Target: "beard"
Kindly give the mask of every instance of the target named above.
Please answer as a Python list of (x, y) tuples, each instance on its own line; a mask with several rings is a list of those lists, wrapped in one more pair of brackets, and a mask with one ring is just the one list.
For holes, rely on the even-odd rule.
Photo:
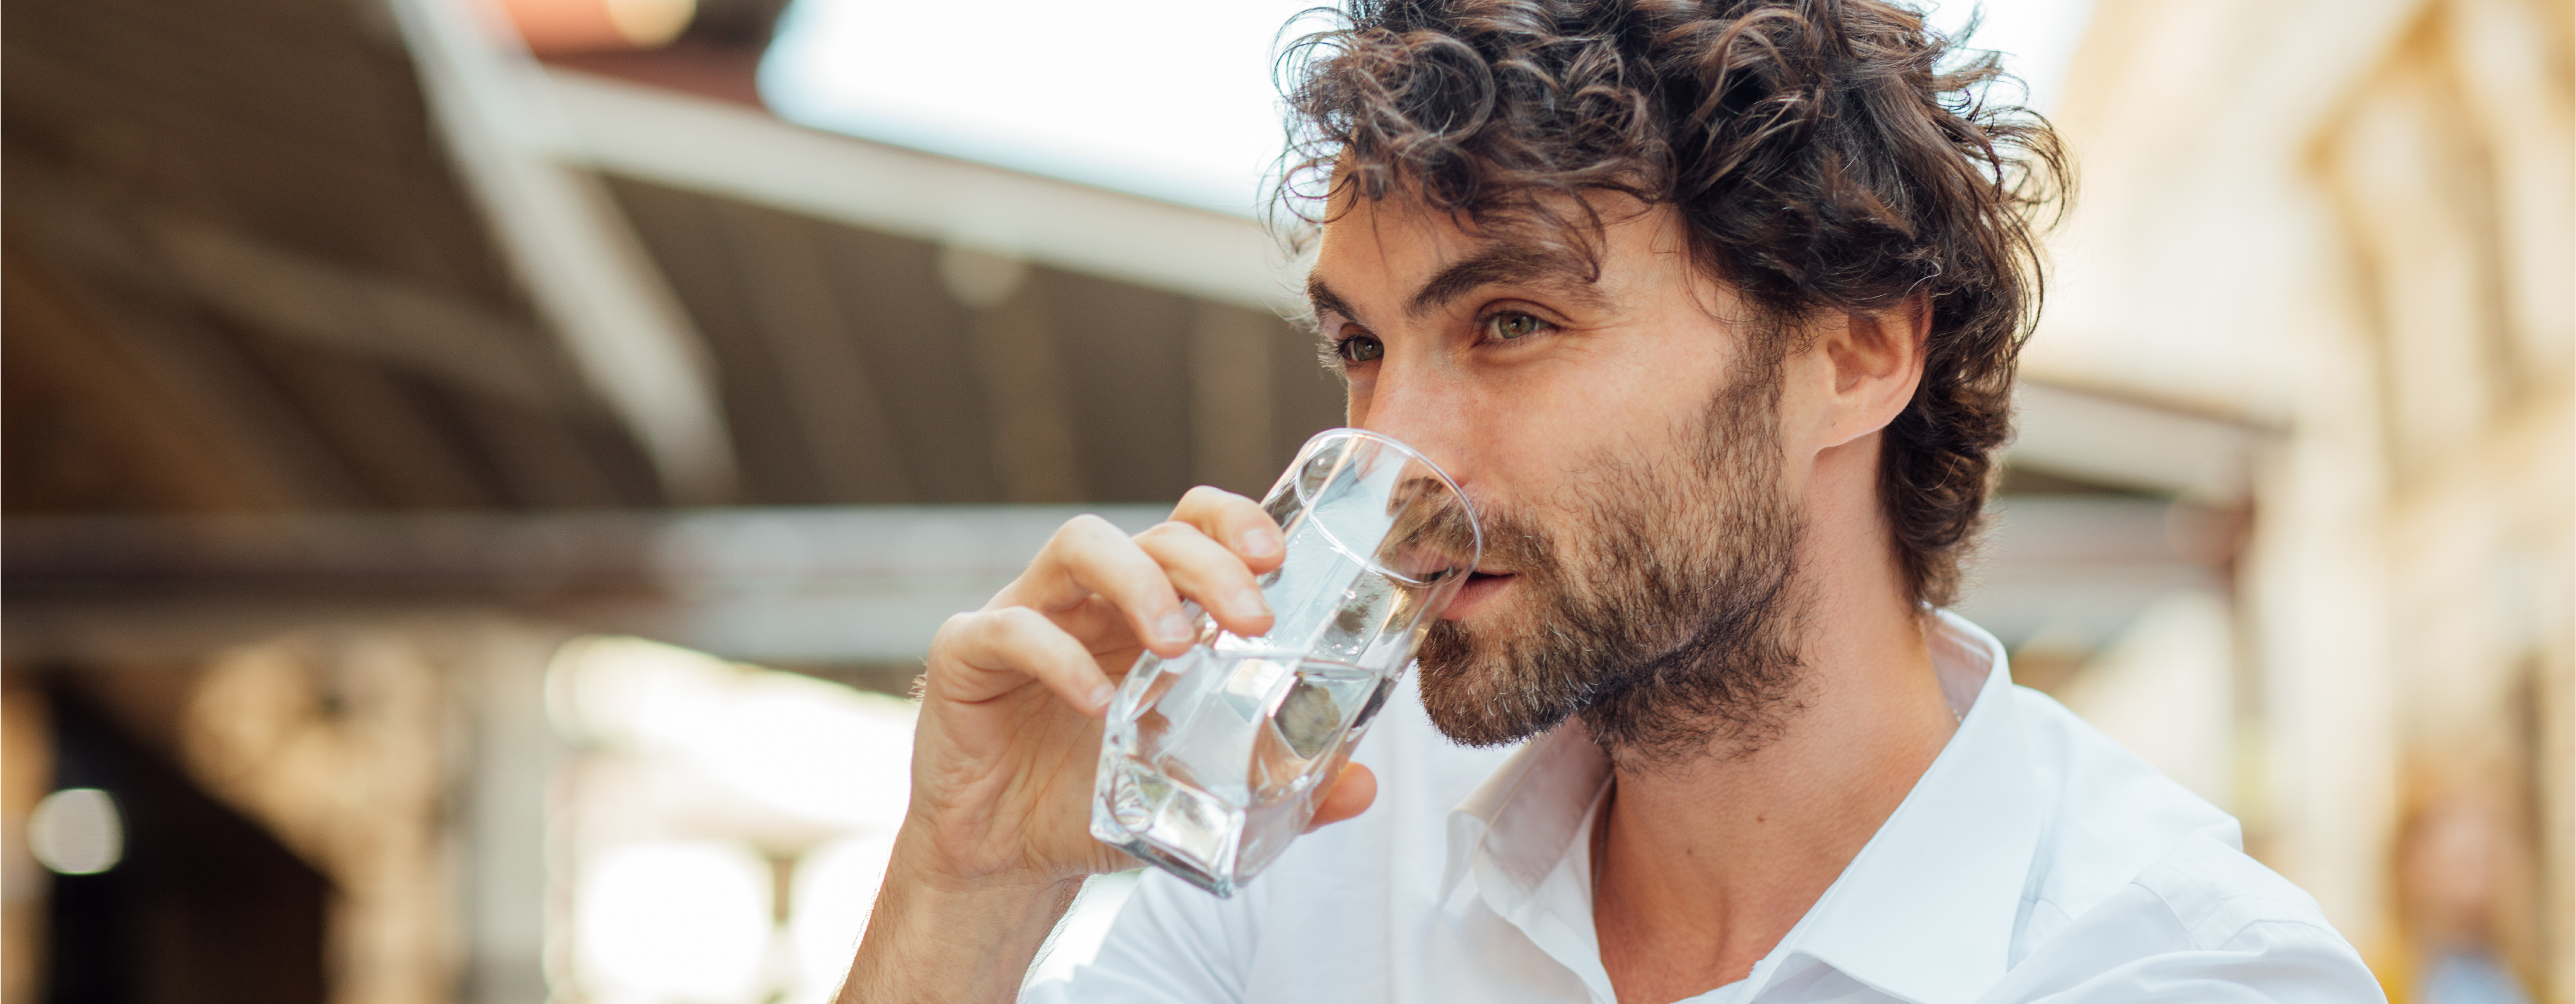
[(1455, 742), (1484, 747), (1519, 741), (1578, 717), (1616, 765), (1649, 767), (1704, 755), (1747, 757), (1777, 737), (1798, 704), (1800, 603), (1794, 556), (1803, 516), (1781, 492), (1777, 407), (1779, 382), (1770, 366), (1755, 366), (1674, 433), (1677, 447), (1664, 458), (1597, 456), (1582, 476), (1565, 512), (1543, 520), (1502, 506), (1480, 512), (1488, 555), (1514, 574), (1526, 615), (1476, 631), (1450, 619), (1433, 621), (1419, 651), (1420, 691), (1432, 722)]

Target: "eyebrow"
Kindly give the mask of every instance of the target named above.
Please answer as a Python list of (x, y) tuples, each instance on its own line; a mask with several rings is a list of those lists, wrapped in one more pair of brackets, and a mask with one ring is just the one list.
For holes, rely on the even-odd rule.
[(1481, 287), (1502, 284), (1536, 284), (1593, 304), (1601, 299), (1593, 286), (1598, 273), (1581, 259), (1561, 249), (1510, 241), (1493, 244), (1478, 253), (1441, 269), (1406, 302), (1407, 314), (1419, 318)]
[[(1411, 316), (1419, 318), (1473, 291), (1491, 285), (1519, 283), (1538, 284), (1591, 305), (1602, 301), (1594, 285), (1598, 274), (1585, 260), (1564, 250), (1504, 241), (1439, 270), (1408, 299), (1405, 310)], [(1322, 278), (1309, 276), (1307, 296), (1316, 314), (1328, 312), (1356, 320), (1357, 314)]]
[(1319, 277), (1309, 275), (1306, 292), (1313, 312), (1319, 316), (1327, 312), (1333, 313), (1345, 318), (1355, 318), (1356, 314), (1348, 305), (1346, 301)]

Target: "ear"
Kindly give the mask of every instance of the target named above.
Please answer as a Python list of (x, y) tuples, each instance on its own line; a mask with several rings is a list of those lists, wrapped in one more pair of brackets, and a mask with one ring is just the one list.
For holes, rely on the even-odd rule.
[(1880, 311), (1843, 313), (1840, 325), (1827, 321), (1817, 333), (1815, 349), (1829, 376), (1827, 447), (1842, 445), (1885, 427), (1908, 406), (1922, 377), (1931, 319), (1928, 294), (1917, 292), (1892, 308)]

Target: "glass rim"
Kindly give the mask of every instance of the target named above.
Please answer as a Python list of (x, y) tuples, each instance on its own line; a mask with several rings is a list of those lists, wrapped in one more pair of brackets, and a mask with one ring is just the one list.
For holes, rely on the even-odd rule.
[[(1336, 427), (1317, 432), (1301, 446), (1283, 476), (1283, 484), (1296, 494), (1301, 505), (1311, 510), (1312, 500), (1305, 497), (1299, 474), (1310, 457), (1329, 443), (1347, 439), (1364, 440), (1395, 451), (1427, 469), (1460, 503), (1472, 536), (1474, 553), (1469, 556), (1467, 571), (1472, 574), (1482, 555), (1482, 535), (1481, 520), (1468, 496), (1452, 477), (1432, 459), (1403, 441), (1377, 431), (1353, 427)], [(1319, 522), (1316, 527), (1332, 544), (1335, 549), (1377, 573), (1406, 583), (1439, 587), (1464, 582), (1467, 576), (1460, 576), (1448, 583), (1429, 583), (1384, 567), (1372, 557), (1357, 553), (1325, 524)]]

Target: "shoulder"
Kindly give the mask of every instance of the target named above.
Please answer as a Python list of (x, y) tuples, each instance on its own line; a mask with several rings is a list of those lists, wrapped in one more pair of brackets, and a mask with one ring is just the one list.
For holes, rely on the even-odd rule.
[(2305, 891), (2243, 852), (2238, 821), (2135, 757), (2044, 694), (2014, 688), (2046, 810), (2013, 950), (2016, 980), (2105, 988), (2191, 985), (2207, 979), (2230, 983), (2251, 1000), (2379, 1000), (2379, 990), (2358, 956)]
[(2042, 693), (2018, 685), (2007, 692), (2013, 699), (2042, 806), (2042, 831), (2030, 889), (2033, 897), (2062, 905), (2072, 911), (2113, 892), (2197, 835), (2230, 849), (2241, 849), (2240, 829), (2234, 817), (2170, 779)]

